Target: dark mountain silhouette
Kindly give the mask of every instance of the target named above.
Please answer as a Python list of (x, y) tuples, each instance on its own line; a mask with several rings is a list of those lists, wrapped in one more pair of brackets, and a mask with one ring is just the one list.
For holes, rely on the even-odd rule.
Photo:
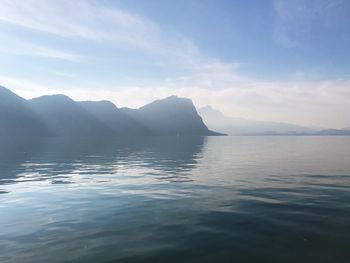
[(122, 135), (152, 135), (153, 133), (152, 131), (126, 114), (116, 107), (116, 105), (109, 101), (100, 101), (96, 102), (92, 101), (83, 101), (79, 103), (83, 108), (110, 128), (117, 134)]
[(251, 120), (240, 118), (228, 117), (223, 114), (219, 111), (209, 106), (207, 106), (198, 110), (199, 114), (203, 117), (203, 119), (210, 129), (213, 129), (219, 132), (226, 133), (230, 135), (252, 135), (256, 134), (263, 135), (273, 135), (290, 134), (290, 135), (302, 133), (308, 133), (318, 131), (314, 128), (306, 127), (288, 123), (271, 122), (263, 121)]
[(57, 95), (43, 96), (29, 100), (26, 100), (16, 95), (6, 88), (0, 87), (0, 133), (1, 137), (18, 136), (104, 136), (129, 135), (220, 135), (214, 132), (209, 131), (198, 114), (191, 100), (173, 96), (165, 99), (156, 101), (141, 108), (136, 110), (128, 109), (118, 109), (112, 102), (106, 101), (95, 102), (91, 101), (77, 102), (64, 95)]
[(198, 114), (191, 100), (186, 98), (180, 98), (176, 96), (171, 96), (164, 99), (157, 100), (138, 109), (121, 108), (123, 109), (120, 109), (131, 117), (144, 125), (158, 135), (180, 135), (184, 134), (193, 135), (199, 134), (200, 135), (217, 135), (219, 134), (208, 130), (202, 119)]
[(7, 136), (22, 136), (27, 135), (31, 136), (38, 135), (38, 136), (49, 135), (50, 133), (44, 122), (40, 118), (31, 108), (29, 103), (24, 99), (18, 96), (9, 90), (1, 86), (0, 87), (0, 137)]

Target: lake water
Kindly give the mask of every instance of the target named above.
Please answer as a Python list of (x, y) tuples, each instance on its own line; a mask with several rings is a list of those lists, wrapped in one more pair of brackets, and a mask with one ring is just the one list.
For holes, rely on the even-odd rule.
[(165, 262), (350, 262), (350, 137), (151, 137), (147, 138), (123, 138), (112, 140), (53, 140), (16, 143), (1, 142), (0, 149), (0, 262)]

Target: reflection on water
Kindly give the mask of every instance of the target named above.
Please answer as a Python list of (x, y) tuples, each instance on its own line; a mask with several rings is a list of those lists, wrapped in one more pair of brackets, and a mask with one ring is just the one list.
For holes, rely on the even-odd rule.
[(348, 262), (350, 258), (348, 247), (350, 239), (350, 137), (131, 137), (112, 140), (61, 139), (11, 143), (0, 142), (0, 262), (214, 262)]
[(7, 184), (15, 182), (44, 181), (48, 183), (70, 183), (89, 184), (97, 182), (131, 179), (150, 174), (155, 178), (176, 181), (189, 180), (186, 173), (194, 167), (201, 152), (205, 137), (190, 137), (186, 138), (170, 137), (127, 137), (122, 139), (108, 140), (99, 140), (83, 139), (77, 140), (67, 139), (38, 140), (18, 144), (6, 143), (1, 143), (0, 157), (3, 162), (1, 169), (1, 184)]

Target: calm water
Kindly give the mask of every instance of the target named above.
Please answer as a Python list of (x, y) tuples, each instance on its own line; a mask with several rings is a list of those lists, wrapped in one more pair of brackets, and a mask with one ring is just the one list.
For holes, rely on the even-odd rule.
[(350, 137), (232, 137), (176, 138), (160, 137), (156, 138), (125, 138), (112, 141), (62, 140), (12, 144), (0, 143), (0, 262), (219, 262), (350, 262)]

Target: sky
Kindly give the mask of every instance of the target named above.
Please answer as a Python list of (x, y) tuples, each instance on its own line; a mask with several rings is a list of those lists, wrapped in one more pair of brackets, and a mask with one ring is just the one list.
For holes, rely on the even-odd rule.
[(7, 87), (22, 97), (31, 98), (46, 94), (65, 94), (76, 100), (111, 100), (118, 106), (139, 107), (156, 99), (172, 95), (191, 98), (197, 108), (210, 105), (229, 116), (259, 120), (287, 122), (310, 126), (342, 128), (350, 125), (350, 1), (344, 0), (176, 0), (102, 0), (98, 1), (42, 0), (0, 0), (0, 85)]

